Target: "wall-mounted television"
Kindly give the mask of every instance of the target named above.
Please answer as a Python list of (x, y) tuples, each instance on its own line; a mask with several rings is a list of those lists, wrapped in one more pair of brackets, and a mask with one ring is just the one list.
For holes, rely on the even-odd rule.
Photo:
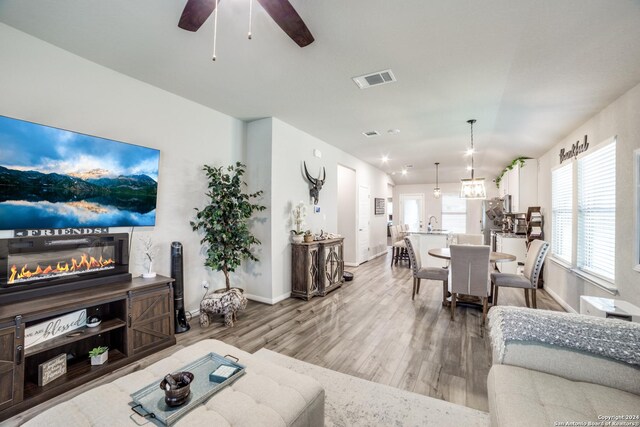
[(112, 227), (155, 226), (158, 172), (160, 154), (158, 150), (46, 126), (12, 118), (0, 116), (0, 230), (93, 227)]

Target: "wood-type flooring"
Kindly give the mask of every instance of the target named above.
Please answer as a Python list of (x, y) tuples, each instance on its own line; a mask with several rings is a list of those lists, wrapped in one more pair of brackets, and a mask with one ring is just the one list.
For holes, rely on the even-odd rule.
[[(191, 321), (192, 330), (177, 336), (177, 346), (164, 350), (22, 413), (10, 420), (18, 423), (34, 416), (46, 408), (96, 386), (147, 366), (180, 348), (207, 338), (218, 339), (252, 353), (263, 347), (300, 360), (350, 375), (478, 409), (488, 411), (486, 380), (491, 364), (491, 353), (488, 330), (481, 327), (482, 312), (480, 308), (457, 305), (455, 321), (451, 321), (449, 308), (441, 305), (442, 282), (423, 280), (420, 293), (411, 301), (412, 281), (411, 271), (406, 264), (390, 267), (390, 255), (386, 254), (356, 267), (346, 267), (355, 275), (354, 280), (324, 297), (316, 297), (308, 301), (290, 298), (272, 306), (250, 301), (246, 310), (239, 314), (235, 327), (229, 328), (218, 322), (205, 329), (200, 328), (197, 317)], [(524, 295), (521, 289), (501, 288), (499, 305), (525, 306)], [(545, 291), (538, 292), (538, 308), (564, 311)]]

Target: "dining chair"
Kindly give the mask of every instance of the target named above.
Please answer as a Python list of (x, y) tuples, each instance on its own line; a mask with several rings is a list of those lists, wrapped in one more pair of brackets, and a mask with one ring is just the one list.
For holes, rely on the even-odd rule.
[(403, 257), (406, 252), (406, 244), (403, 238), (400, 237), (401, 226), (397, 225), (393, 225), (391, 228), (392, 256), (391, 259), (391, 266), (398, 263), (399, 260), (403, 259)]
[(404, 238), (406, 244), (413, 275), (413, 285), (412, 300), (414, 300), (417, 293), (419, 294), (421, 279), (443, 281), (443, 302), (445, 302), (448, 290), (448, 271), (446, 268), (434, 267), (422, 267), (421, 259), (419, 249), (418, 236), (410, 235)]
[(485, 323), (491, 286), (489, 279), (489, 275), (490, 247), (486, 245), (450, 245), (451, 262), (450, 266), (451, 272), (451, 319), (455, 320), (456, 299), (458, 294), (470, 295), (482, 298), (483, 311), (482, 324), (484, 326)]
[(462, 244), (473, 245), (484, 245), (484, 234), (467, 234), (461, 233), (456, 235), (457, 239), (457, 244), (462, 245)]
[(534, 309), (537, 308), (536, 295), (536, 291), (538, 287), (538, 282), (544, 262), (546, 256), (549, 248), (549, 243), (542, 240), (533, 240), (528, 249), (524, 266), (523, 275), (506, 273), (491, 273), (491, 280), (494, 286), (493, 305), (498, 305), (498, 292), (500, 287), (508, 287), (523, 288), (524, 290), (526, 307), (530, 307), (529, 294), (529, 290), (531, 290), (531, 302)]

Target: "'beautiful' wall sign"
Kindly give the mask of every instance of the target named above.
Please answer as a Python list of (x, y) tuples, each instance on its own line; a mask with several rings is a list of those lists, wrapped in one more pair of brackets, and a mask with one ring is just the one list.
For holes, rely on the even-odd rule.
[(587, 134), (584, 137), (584, 141), (581, 145), (579, 140), (574, 143), (569, 151), (566, 151), (563, 147), (560, 151), (559, 155), (561, 164), (565, 160), (577, 157), (581, 153), (585, 152), (589, 148), (589, 144), (587, 140)]

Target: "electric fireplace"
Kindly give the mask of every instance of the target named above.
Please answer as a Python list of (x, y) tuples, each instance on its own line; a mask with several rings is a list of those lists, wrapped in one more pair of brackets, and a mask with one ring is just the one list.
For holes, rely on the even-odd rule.
[(129, 258), (127, 233), (115, 234), (54, 236), (0, 239), (0, 303), (69, 290), (106, 284), (126, 280), (130, 280), (131, 276), (128, 271)]

